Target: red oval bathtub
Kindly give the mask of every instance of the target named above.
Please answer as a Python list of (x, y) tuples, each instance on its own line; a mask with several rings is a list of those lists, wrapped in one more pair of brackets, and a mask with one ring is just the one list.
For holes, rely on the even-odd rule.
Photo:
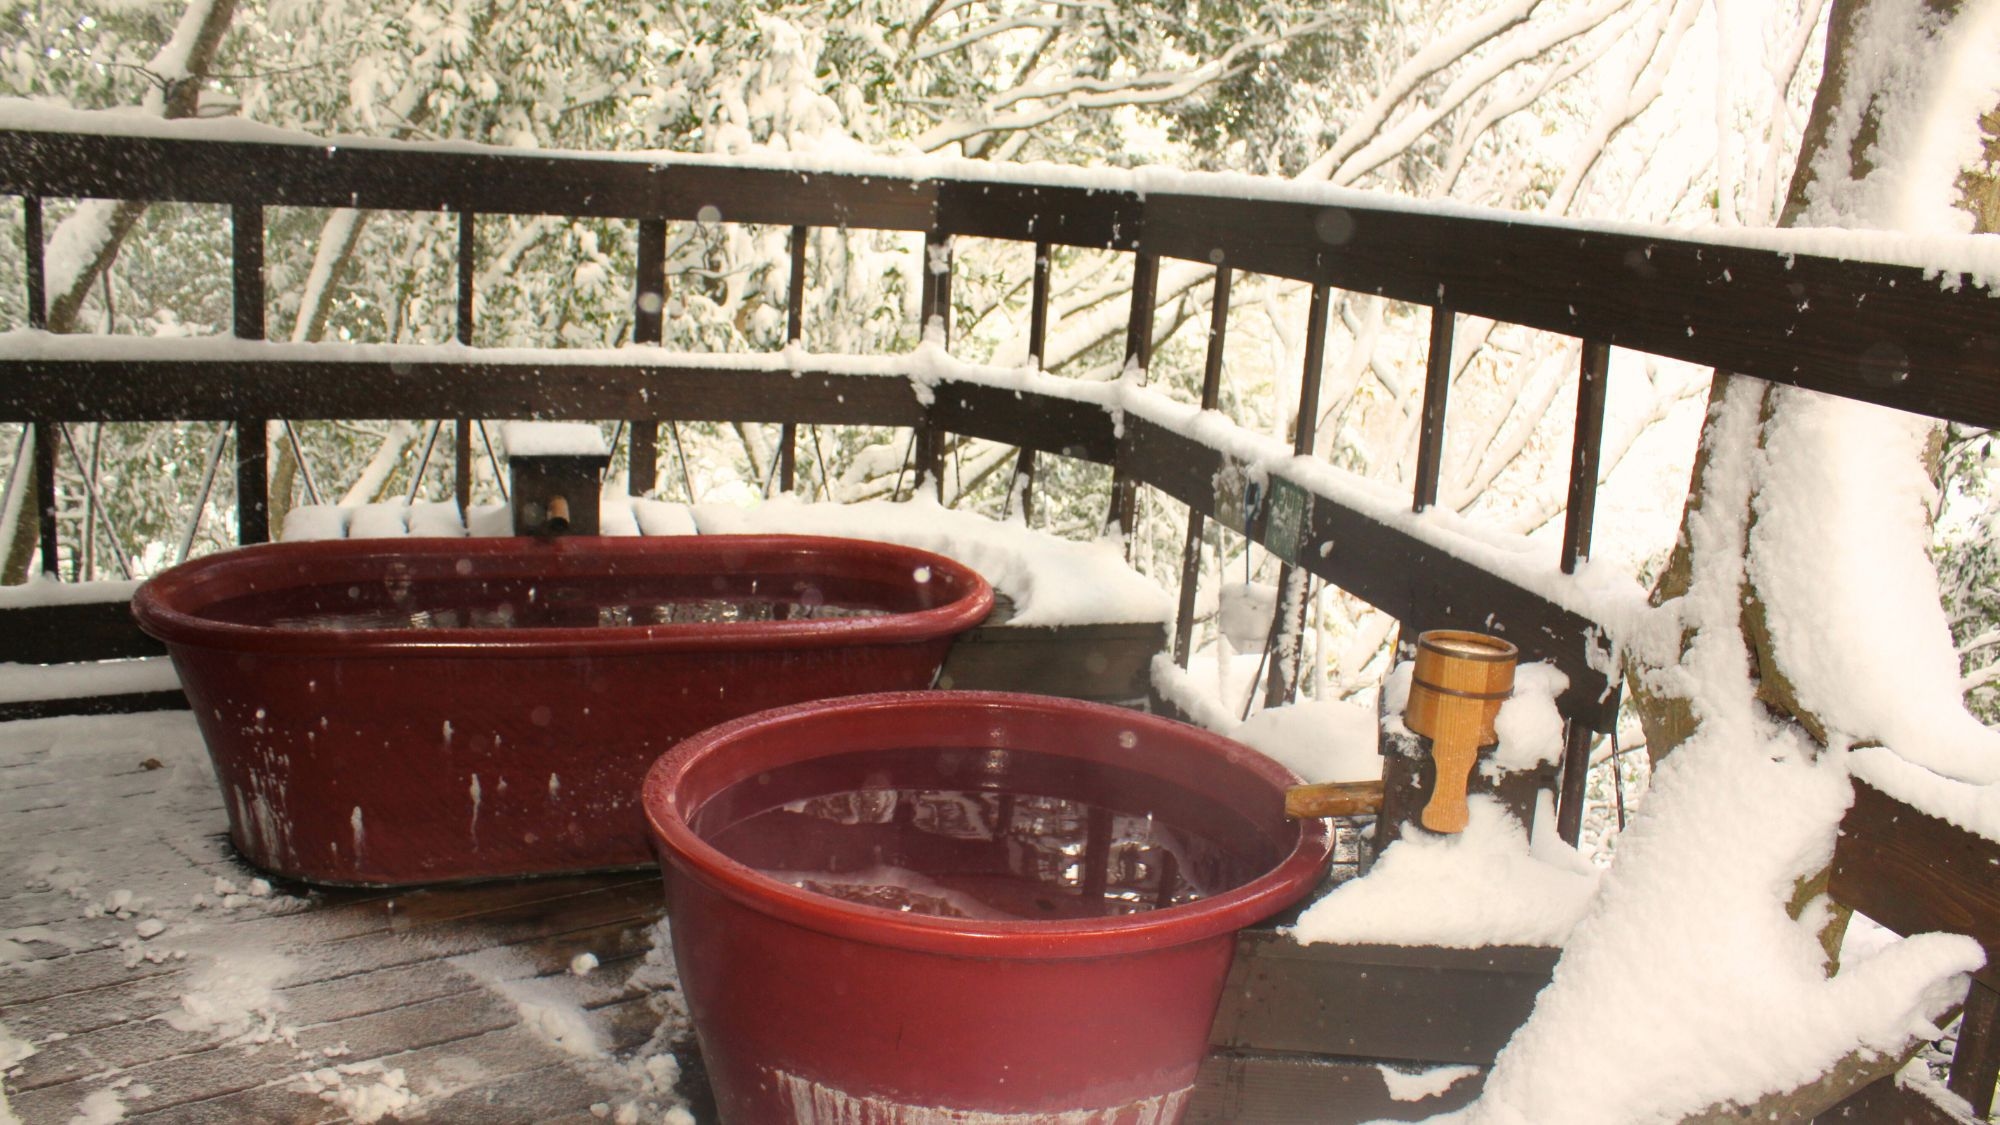
[(1279, 764), (1221, 736), (1145, 714), (1064, 699), (992, 693), (916, 692), (835, 699), (746, 717), (686, 740), (651, 770), (644, 805), (663, 860), (676, 962), (724, 1122), (1025, 1123), (1164, 1125), (1177, 1121), (1193, 1084), (1234, 949), (1235, 932), (1299, 900), (1322, 879), (1331, 851), (1325, 822), (1286, 820), (1282, 792), (1297, 779)]
[(158, 575), (136, 593), (133, 612), (144, 630), (165, 641), (211, 753), (238, 849), (255, 865), (284, 876), (335, 884), (393, 885), (647, 865), (653, 858), (637, 800), (647, 765), (682, 738), (733, 717), (807, 699), (931, 685), (954, 636), (980, 622), (991, 607), (991, 587), (972, 570), (934, 554), (889, 544), (814, 537), (691, 536), (674, 538), (444, 539), (358, 540), (263, 545), (203, 558)]

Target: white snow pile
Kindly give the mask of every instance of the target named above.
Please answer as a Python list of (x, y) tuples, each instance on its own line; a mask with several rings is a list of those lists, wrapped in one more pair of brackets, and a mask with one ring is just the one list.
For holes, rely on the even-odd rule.
[(1397, 1101), (1420, 1101), (1443, 1094), (1463, 1079), (1479, 1073), (1479, 1068), (1467, 1065), (1444, 1066), (1415, 1071), (1407, 1071), (1384, 1065), (1378, 1065), (1377, 1069), (1381, 1075), (1391, 1098)]
[(604, 435), (593, 422), (543, 422), (513, 421), (502, 426), (503, 444), (508, 456), (603, 456), (609, 453)]
[[(1541, 1123), (1672, 1120), (1727, 1100), (1741, 1104), (1808, 1082), (1852, 1051), (1897, 1049), (1961, 993), (1964, 974), (1984, 961), (1976, 941), (1956, 935), (1919, 935), (1848, 963), (1828, 979), (1817, 937), (1825, 906), (1792, 920), (1784, 909), (1796, 881), (1825, 867), (1851, 790), (1842, 756), (1816, 753), (1796, 730), (1772, 722), (1755, 697), (1738, 622), (1746, 511), (1752, 485), (1759, 400), (1741, 381), (1719, 403), (1708, 471), (1709, 499), (1688, 528), (1698, 564), (1692, 593), (1660, 614), (1653, 635), (1635, 640), (1674, 649), (1684, 625), (1696, 627), (1689, 652), (1654, 685), (1687, 693), (1702, 722), (1696, 734), (1663, 760), (1645, 803), (1626, 830), (1594, 905), (1573, 930), (1553, 982), (1494, 1066), (1482, 1097), (1463, 1117), (1470, 1122)], [(1817, 556), (1799, 562), (1803, 582), (1828, 560)]]
[(1469, 799), (1470, 819), (1465, 832), (1444, 837), (1410, 827), (1384, 851), (1367, 876), (1344, 883), (1312, 905), (1289, 932), (1302, 943), (1339, 942), (1474, 948), (1490, 945), (1561, 946), (1590, 903), (1598, 885), (1598, 871), (1553, 835), (1552, 817), (1544, 815), (1533, 845), (1525, 828), (1494, 798), (1476, 794)]
[(209, 952), (191, 975), (191, 987), (179, 996), (177, 1007), (161, 1015), (168, 1025), (184, 1032), (209, 1034), (221, 1040), (260, 1043), (285, 1037), (286, 1031), (277, 1023), (285, 1002), (276, 989), (298, 966), (286, 955), (273, 950), (224, 946)]
[(1309, 782), (1341, 782), (1371, 780), (1381, 776), (1382, 761), (1377, 746), (1377, 724), (1372, 708), (1339, 700), (1303, 700), (1292, 705), (1262, 710), (1227, 732), (1229, 736), (1277, 760)]
[[(1969, 936), (1921, 934), (1850, 956), (1829, 978), (1817, 934), (1827, 916), (1823, 900), (1795, 920), (1785, 910), (1798, 881), (1825, 868), (1852, 791), (1847, 746), (1882, 741), (1894, 757), (1960, 786), (1988, 787), (2000, 776), (2000, 747), (1962, 713), (1922, 525), (1921, 422), (1873, 407), (1820, 401), (1807, 392), (1779, 389), (1760, 439), (1761, 385), (1738, 379), (1712, 404), (1705, 498), (1687, 526), (1694, 565), (1691, 592), (1638, 621), (1622, 639), (1660, 672), (1648, 687), (1688, 699), (1700, 726), (1662, 762), (1590, 909), (1574, 929), (1551, 984), (1489, 1073), (1481, 1100), (1451, 1120), (1504, 1125), (1671, 1121), (1719, 1105), (1745, 1106), (1812, 1081), (1850, 1054), (1898, 1052), (1913, 1037), (1937, 1037), (1931, 1021), (1959, 997), (1985, 953)], [(1959, 170), (1978, 149), (1977, 118), (2000, 94), (2000, 3), (1972, 5), (1954, 18), (1930, 12), (1917, 0), (1871, 4), (1851, 39), (1855, 47), (1804, 222), (1917, 232), (1967, 228), (1946, 203)], [(1772, 641), (1802, 703), (1827, 719), (1828, 748), (1770, 717), (1752, 683), (1741, 596), (1750, 579), (1765, 602)], [(1866, 176), (1847, 165), (1870, 93), (1888, 91)], [(1872, 776), (1889, 758), (1872, 753), (1855, 759)]]
[(1175, 610), (1170, 596), (1156, 584), (1130, 568), (1116, 542), (1079, 543), (1030, 529), (1017, 522), (998, 522), (975, 514), (949, 509), (922, 493), (907, 502), (871, 501), (853, 504), (813, 504), (787, 494), (749, 509), (707, 504), (695, 506), (694, 518), (702, 534), (793, 533), (860, 537), (898, 543), (946, 555), (975, 569), (1015, 603), (1014, 625), (1043, 625), (1127, 622), (1167, 622)]
[(295, 1087), (345, 1111), (354, 1122), (371, 1125), (392, 1114), (400, 1114), (418, 1104), (418, 1096), (408, 1087), (406, 1073), (400, 1068), (389, 1068), (379, 1060), (367, 1060), (363, 1062), (322, 1067), (300, 1074), (292, 1081)]

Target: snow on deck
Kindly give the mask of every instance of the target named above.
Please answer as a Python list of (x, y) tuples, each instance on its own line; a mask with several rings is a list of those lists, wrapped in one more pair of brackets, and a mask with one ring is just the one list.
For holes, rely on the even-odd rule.
[(0, 863), (0, 1061), (8, 1070), (0, 1118), (34, 1124), (121, 1119), (363, 1121), (422, 1113), (432, 1120), (593, 1122), (632, 1109), (649, 1121), (679, 1120), (669, 1091), (678, 1068), (654, 1034), (677, 1034), (671, 971), (653, 950), (662, 889), (653, 871), (392, 893), (274, 887), (234, 858), (225, 840), (227, 821), (193, 718), (184, 712), (0, 723), (0, 834), (10, 842)]
[[(1114, 542), (1074, 542), (1012, 522), (949, 509), (924, 496), (906, 502), (870, 501), (847, 505), (807, 503), (793, 496), (781, 496), (749, 509), (719, 504), (685, 505), (607, 493), (600, 501), (600, 532), (608, 536), (783, 533), (840, 536), (896, 543), (942, 554), (974, 568), (1015, 606), (1010, 625), (1035, 626), (1169, 622), (1175, 609), (1170, 594), (1128, 565)], [(511, 523), (503, 506), (475, 506), (461, 523), (452, 503), (302, 506), (288, 513), (282, 536), (284, 540), (390, 537), (409, 535), (511, 535)]]

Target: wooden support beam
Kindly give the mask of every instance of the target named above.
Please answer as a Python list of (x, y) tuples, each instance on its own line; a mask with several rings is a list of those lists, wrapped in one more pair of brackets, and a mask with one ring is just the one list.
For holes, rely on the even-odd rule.
[(1829, 895), (1900, 934), (1945, 931), (1969, 934), (1987, 949), (1988, 964), (1974, 975), (1989, 987), (2000, 987), (2000, 882), (1993, 875), (2000, 867), (2000, 845), (1891, 797), (1864, 781), (1855, 781), (1855, 799), (1842, 820), (1829, 881)]

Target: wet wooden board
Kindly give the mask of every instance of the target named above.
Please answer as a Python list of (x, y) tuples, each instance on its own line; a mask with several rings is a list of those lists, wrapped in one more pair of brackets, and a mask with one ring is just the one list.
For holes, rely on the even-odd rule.
[[(168, 1122), (314, 1122), (352, 1119), (373, 1095), (402, 1091), (429, 1121), (595, 1121), (591, 1106), (666, 1105), (627, 1065), (663, 1029), (675, 1033), (671, 993), (634, 982), (650, 955), (663, 900), (653, 872), (628, 872), (405, 892), (316, 892), (292, 885), (252, 895), (253, 872), (228, 853), (221, 810), (188, 715), (137, 715), (0, 724), (0, 831), (9, 841), (0, 870), (0, 1024), (37, 1051), (8, 1070), (5, 1087), (12, 1111), (27, 1123), (57, 1122), (115, 1103), (129, 1120)], [(263, 967), (274, 970), (262, 998), (230, 998), (221, 973)], [(574, 1054), (552, 1030), (551, 1010), (592, 1039), (591, 1050)], [(201, 1001), (240, 1017), (235, 1026), (203, 1026)], [(572, 959), (586, 952), (600, 962), (587, 976), (570, 972)], [(32, 823), (52, 815), (65, 825), (44, 835)], [(149, 940), (137, 936), (148, 918), (165, 927)], [(159, 769), (135, 768), (142, 755), (162, 760)], [(217, 880), (235, 891), (226, 907)]]

